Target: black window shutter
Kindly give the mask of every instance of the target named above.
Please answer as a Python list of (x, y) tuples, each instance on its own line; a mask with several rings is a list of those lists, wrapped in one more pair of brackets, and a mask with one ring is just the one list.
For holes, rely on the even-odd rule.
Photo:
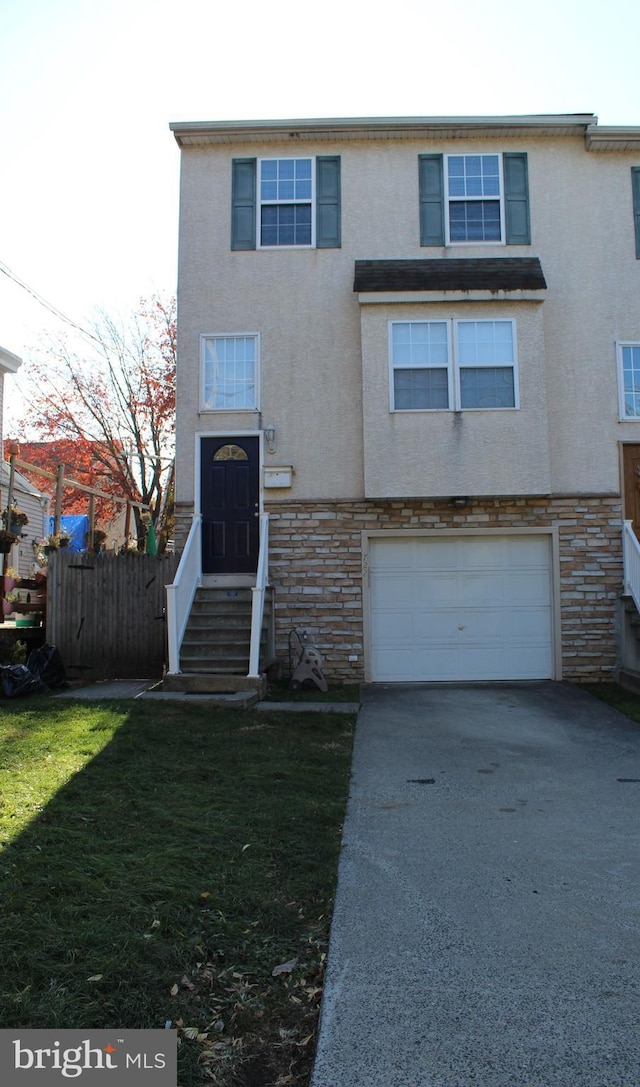
[(337, 248), (341, 246), (341, 196), (340, 173), (340, 156), (317, 156), (316, 161), (316, 248)]
[(420, 246), (444, 246), (445, 242), (444, 223), (444, 191), (443, 158), (441, 154), (424, 154), (419, 156), (419, 191), (420, 213)]
[(251, 159), (233, 159), (232, 164), (232, 205), (231, 250), (251, 250), (256, 248), (256, 158)]
[(505, 201), (506, 244), (517, 244), (526, 245), (531, 244), (527, 153), (504, 153), (503, 158)]

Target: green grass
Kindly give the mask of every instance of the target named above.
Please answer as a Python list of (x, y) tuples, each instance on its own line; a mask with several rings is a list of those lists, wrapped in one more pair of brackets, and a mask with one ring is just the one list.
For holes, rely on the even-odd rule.
[(293, 691), (287, 680), (277, 683), (269, 683), (265, 700), (279, 702), (292, 701), (309, 702), (344, 703), (360, 703), (360, 684), (349, 684), (334, 686), (330, 686), (327, 692), (321, 692), (312, 680), (306, 680), (302, 688)]
[[(83, 704), (44, 697), (3, 706), (0, 736), (0, 1027), (118, 1028), (178, 1026), (180, 1087), (204, 1083), (250, 1087), (307, 1083), (310, 1071), (349, 771), (353, 718), (342, 715), (290, 713), (259, 715), (136, 701)], [(273, 967), (296, 958), (292, 971), (272, 976)]]
[(636, 723), (640, 724), (640, 695), (631, 692), (616, 684), (609, 683), (601, 684), (583, 684), (584, 689), (607, 703), (624, 714)]

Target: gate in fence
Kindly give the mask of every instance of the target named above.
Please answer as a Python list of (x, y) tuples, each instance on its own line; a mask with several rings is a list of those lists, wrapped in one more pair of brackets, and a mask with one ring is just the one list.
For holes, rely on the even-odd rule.
[(112, 554), (69, 553), (63, 549), (52, 554), (48, 560), (46, 641), (59, 649), (69, 678), (91, 680), (129, 678), (151, 679), (161, 677), (166, 656), (165, 586), (173, 581), (179, 559), (178, 555)]

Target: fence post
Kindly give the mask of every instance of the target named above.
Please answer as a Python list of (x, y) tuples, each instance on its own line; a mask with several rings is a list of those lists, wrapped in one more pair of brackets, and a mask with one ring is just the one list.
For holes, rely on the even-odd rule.
[(54, 514), (54, 534), (58, 534), (60, 531), (61, 509), (64, 486), (64, 475), (65, 473), (64, 464), (60, 463), (57, 470), (55, 503)]

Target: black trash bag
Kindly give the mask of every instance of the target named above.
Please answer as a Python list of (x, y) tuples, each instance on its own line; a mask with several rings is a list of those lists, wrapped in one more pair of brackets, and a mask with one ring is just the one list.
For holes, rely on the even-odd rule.
[(40, 679), (47, 689), (64, 686), (66, 682), (66, 674), (62, 659), (58, 649), (54, 646), (46, 644), (31, 651), (27, 659), (26, 665), (31, 674)]
[(39, 677), (33, 674), (26, 665), (0, 666), (0, 689), (4, 697), (11, 698), (45, 692), (47, 688)]

